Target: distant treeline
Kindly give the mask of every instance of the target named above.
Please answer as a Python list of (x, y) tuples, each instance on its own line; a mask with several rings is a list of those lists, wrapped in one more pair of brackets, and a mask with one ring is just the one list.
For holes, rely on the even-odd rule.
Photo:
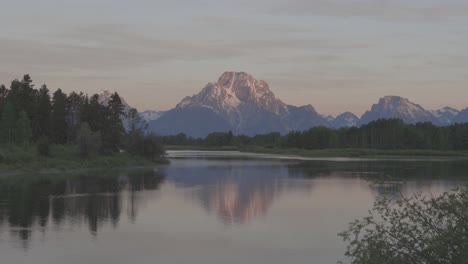
[(184, 134), (163, 137), (163, 142), (168, 145), (229, 146), (257, 146), (269, 148), (327, 149), (387, 149), (391, 150), (416, 149), (441, 150), (454, 151), (468, 151), (468, 123), (451, 125), (452, 126), (441, 127), (428, 123), (406, 124), (402, 121), (398, 119), (381, 119), (359, 127), (355, 127), (335, 129), (324, 127), (315, 127), (305, 131), (293, 131), (285, 135), (278, 133), (272, 133), (253, 136), (239, 135), (234, 135), (230, 132), (218, 132), (209, 134), (206, 138), (194, 138), (188, 137)]
[(73, 92), (67, 95), (61, 89), (57, 89), (52, 95), (45, 84), (38, 89), (35, 88), (29, 75), (25, 75), (21, 80), (16, 79), (11, 82), (10, 88), (0, 85), (0, 146), (11, 145), (28, 146), (32, 144), (38, 144), (38, 150), (44, 155), (48, 155), (48, 144), (77, 145), (79, 152), (82, 156), (88, 156), (100, 153), (114, 153), (123, 150), (136, 154), (141, 154), (154, 159), (163, 152), (159, 139), (152, 135), (144, 135), (145, 123), (141, 119), (136, 109), (126, 112), (121, 99), (117, 93), (113, 93), (106, 105), (102, 105), (97, 94), (91, 96), (81, 93)]

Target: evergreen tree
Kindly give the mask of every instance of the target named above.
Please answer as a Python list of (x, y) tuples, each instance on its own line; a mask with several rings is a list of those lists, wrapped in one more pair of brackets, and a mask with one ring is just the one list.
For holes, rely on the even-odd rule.
[(68, 96), (67, 101), (67, 114), (68, 112), (67, 119), (68, 130), (67, 133), (67, 142), (70, 143), (76, 136), (77, 131), (81, 123), (81, 119), (82, 109), (85, 99), (84, 95), (82, 93), (78, 94), (74, 92), (73, 92)]
[(47, 86), (44, 84), (38, 91), (37, 103), (37, 107), (34, 116), (33, 122), (33, 126), (34, 138), (37, 139), (41, 137), (45, 137), (49, 136), (50, 131), (50, 127), (51, 107), (52, 109), (50, 95)]
[(108, 121), (107, 125), (103, 131), (104, 145), (105, 149), (114, 152), (118, 151), (122, 143), (125, 130), (123, 125), (122, 118), (125, 117), (124, 106), (119, 95), (116, 93), (112, 94), (107, 107), (108, 111)]
[(136, 131), (144, 131), (148, 126), (147, 122), (143, 120), (139, 113), (138, 113), (137, 109), (133, 108), (128, 111), (127, 116), (127, 126), (126, 130), (128, 134), (131, 134)]
[(0, 87), (0, 114), (6, 102), (6, 98), (8, 93), (8, 89), (2, 84)]
[(0, 122), (0, 139), (2, 143), (12, 143), (14, 139), (14, 135), (16, 126), (15, 112), (13, 104), (9, 101), (7, 101), (4, 105)]
[(23, 112), (20, 112), (18, 120), (17, 120), (15, 137), (17, 143), (23, 145), (23, 146), (27, 146), (30, 142), (32, 138), (31, 123), (25, 111), (21, 111)]
[(77, 132), (77, 136), (76, 141), (78, 147), (79, 155), (84, 158), (88, 158), (93, 156), (97, 154), (101, 147), (101, 138), (99, 132), (92, 132), (88, 124), (86, 123), (82, 123), (79, 128)]
[(27, 73), (21, 81), (17, 80), (12, 81), (9, 93), (8, 94), (8, 98), (13, 104), (17, 113), (22, 112), (20, 111), (25, 111), (29, 118), (32, 119), (35, 109), (36, 104), (35, 103), (35, 98), (37, 90), (34, 90), (31, 77)]
[(54, 143), (65, 144), (67, 140), (67, 125), (66, 118), (67, 120), (66, 103), (67, 97), (59, 88), (53, 95), (53, 100), (51, 116), (51, 128), (52, 126), (51, 132), (52, 138)]

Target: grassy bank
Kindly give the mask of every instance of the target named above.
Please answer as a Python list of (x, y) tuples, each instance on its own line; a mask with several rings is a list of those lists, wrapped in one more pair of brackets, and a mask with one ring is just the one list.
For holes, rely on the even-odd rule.
[(9, 146), (0, 146), (0, 173), (4, 174), (20, 172), (51, 172), (72, 171), (90, 169), (130, 167), (148, 167), (167, 162), (163, 160), (156, 162), (149, 161), (143, 157), (131, 155), (127, 153), (118, 153), (107, 155), (98, 155), (92, 158), (83, 158), (79, 157), (75, 146), (53, 145), (51, 148), (50, 155), (46, 157), (41, 156), (37, 153), (36, 146), (22, 147), (11, 145)]
[(236, 151), (257, 153), (270, 154), (292, 155), (304, 157), (359, 157), (366, 158), (370, 157), (375, 158), (389, 158), (396, 157), (394, 158), (411, 157), (453, 157), (468, 158), (468, 152), (456, 151), (421, 150), (390, 150), (368, 149), (327, 149), (317, 150), (295, 149), (269, 148), (254, 146), (241, 147), (229, 146), (220, 147), (198, 146), (168, 146), (167, 150), (193, 150), (216, 151)]

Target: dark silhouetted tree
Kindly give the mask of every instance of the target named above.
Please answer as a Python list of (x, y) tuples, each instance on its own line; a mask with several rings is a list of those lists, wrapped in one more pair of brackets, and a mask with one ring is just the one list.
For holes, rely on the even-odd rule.
[(65, 94), (63, 93), (61, 89), (58, 89), (53, 95), (52, 111), (51, 116), (51, 137), (54, 143), (63, 144), (67, 143), (67, 121), (66, 123), (67, 115), (66, 108), (67, 98)]

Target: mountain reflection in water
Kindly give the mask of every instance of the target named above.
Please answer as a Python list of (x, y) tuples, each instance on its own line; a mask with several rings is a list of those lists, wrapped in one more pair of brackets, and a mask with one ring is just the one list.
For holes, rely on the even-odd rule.
[[(170, 166), (152, 170), (141, 170), (126, 172), (110, 172), (71, 176), (40, 176), (8, 177), (0, 178), (0, 245), (2, 236), (6, 233), (22, 242), (22, 246), (27, 249), (32, 235), (55, 231), (86, 228), (93, 236), (98, 236), (101, 229), (106, 226), (116, 229), (124, 216), (128, 223), (137, 225), (136, 220), (140, 211), (148, 210), (144, 205), (157, 203), (161, 196), (179, 197), (181, 194), (185, 200), (200, 207), (210, 215), (215, 215), (219, 222), (226, 226), (236, 226), (245, 225), (267, 216), (274, 203), (286, 194), (299, 194), (304, 198), (315, 192), (318, 184), (323, 189), (323, 183), (331, 179), (338, 179), (330, 183), (346, 191), (350, 179), (370, 190), (373, 196), (384, 195), (411, 194), (417, 191), (441, 192), (464, 185), (468, 177), (468, 166), (462, 161), (427, 162), (421, 161), (346, 161), (342, 162), (330, 161), (293, 161), (258, 159), (223, 159), (198, 157), (197, 159), (189, 158), (173, 158)], [(164, 208), (168, 208), (174, 205), (165, 201)], [(327, 201), (318, 201), (326, 206)], [(181, 210), (174, 206), (173, 211)]]

